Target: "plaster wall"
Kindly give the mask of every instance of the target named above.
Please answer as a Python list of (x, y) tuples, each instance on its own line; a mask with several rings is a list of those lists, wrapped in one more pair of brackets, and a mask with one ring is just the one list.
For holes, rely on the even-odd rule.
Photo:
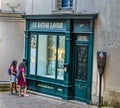
[(0, 67), (1, 65), (0, 72), (0, 81), (8, 81), (10, 80), (7, 71), (13, 59), (19, 60), (18, 61), (18, 63), (22, 60), (23, 56), (24, 39), (24, 24), (23, 22), (7, 21), (0, 21)]
[(1, 0), (0, 1), (0, 10), (1, 8)]
[[(88, 13), (98, 13), (98, 16), (96, 20), (95, 19), (94, 36), (94, 43), (93, 62), (93, 69), (92, 88), (92, 99), (93, 103), (97, 103), (98, 102), (99, 86), (99, 76), (97, 68), (96, 53), (98, 51), (103, 51), (107, 52), (107, 56), (106, 67), (103, 75), (102, 90), (103, 101), (113, 102), (113, 104), (115, 104), (114, 102), (118, 103), (120, 104), (119, 98), (120, 94), (120, 85), (119, 80), (120, 74), (119, 69), (120, 59), (119, 54), (120, 56), (120, 35), (119, 37), (120, 31), (119, 32), (120, 27), (120, 23), (119, 25), (120, 20), (120, 16), (119, 12), (120, 6), (119, 8), (120, 2), (120, 1), (117, 1), (115, 2), (111, 0), (93, 0), (92, 4), (87, 5), (85, 8), (86, 8), (86, 11), (82, 11), (82, 9), (78, 8), (79, 11), (77, 12)], [(111, 100), (115, 100), (116, 101), (111, 101)], [(78, 1), (81, 2), (81, 0)], [(80, 4), (79, 7), (81, 7)], [(91, 8), (91, 9), (88, 8), (92, 7)], [(85, 2), (84, 5), (85, 6)]]
[(1, 10), (7, 12), (7, 11), (11, 11), (12, 13), (12, 11), (19, 12), (24, 12), (25, 8), (25, 0), (16, 0), (18, 1), (14, 0), (0, 0), (1, 4)]
[(44, 0), (26, 0), (25, 3), (25, 10), (26, 14), (51, 14), (52, 6), (53, 3), (52, 0), (46, 0), (48, 1)]

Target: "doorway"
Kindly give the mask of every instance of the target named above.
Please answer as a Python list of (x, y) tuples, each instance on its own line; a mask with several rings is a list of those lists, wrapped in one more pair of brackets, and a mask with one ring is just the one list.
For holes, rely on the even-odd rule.
[(83, 102), (89, 103), (91, 99), (91, 81), (92, 77), (91, 79), (92, 69), (91, 70), (92, 66), (92, 35), (84, 34), (80, 35), (82, 34), (77, 34), (75, 37), (74, 42), (74, 46), (73, 50), (74, 54), (74, 67), (73, 71), (74, 77), (73, 76), (74, 81), (73, 85), (75, 86), (73, 86), (74, 92), (74, 100), (77, 100)]

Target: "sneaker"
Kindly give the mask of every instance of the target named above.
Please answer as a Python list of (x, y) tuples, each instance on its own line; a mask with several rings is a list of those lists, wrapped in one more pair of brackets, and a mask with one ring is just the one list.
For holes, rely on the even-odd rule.
[(23, 96), (26, 97), (30, 95), (26, 94)]
[(22, 95), (23, 94), (19, 94), (20, 98)]
[(22, 94), (18, 96), (23, 97), (25, 96)]

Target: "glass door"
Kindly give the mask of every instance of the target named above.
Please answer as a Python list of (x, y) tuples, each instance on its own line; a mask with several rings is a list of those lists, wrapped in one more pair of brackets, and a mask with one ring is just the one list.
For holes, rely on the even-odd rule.
[(84, 102), (89, 103), (90, 99), (91, 83), (91, 64), (92, 60), (91, 62), (92, 49), (91, 49), (92, 47), (90, 43), (90, 36), (88, 35), (77, 35), (77, 37), (75, 41), (75, 46), (74, 50), (75, 54), (74, 53), (75, 57), (75, 61), (74, 59), (75, 64), (74, 73), (75, 77), (74, 78), (74, 99), (77, 100)]
[(79, 100), (84, 99), (86, 99), (87, 95), (87, 73), (88, 67), (87, 69), (88, 55), (88, 46), (84, 44), (80, 44), (76, 43), (76, 55), (75, 70), (75, 99), (77, 100), (81, 99)]

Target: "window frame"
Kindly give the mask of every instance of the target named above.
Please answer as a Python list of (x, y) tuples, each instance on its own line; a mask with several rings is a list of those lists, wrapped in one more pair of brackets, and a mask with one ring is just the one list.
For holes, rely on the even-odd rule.
[(72, 6), (70, 6), (70, 4), (71, 0), (68, 0), (67, 2), (67, 6), (64, 7), (62, 4), (65, 4), (65, 0), (61, 0), (61, 8), (64, 9), (72, 9), (73, 7), (73, 0), (72, 1)]
[[(57, 8), (60, 10), (72, 10), (73, 9), (74, 1), (72, 0), (72, 6), (69, 6), (69, 5), (65, 7), (62, 6), (63, 3), (61, 3), (66, 1), (61, 0), (57, 0)], [(69, 0), (68, 0), (68, 4), (71, 4), (69, 2), (71, 1)]]
[[(45, 33), (37, 32), (39, 33), (31, 32), (30, 35), (31, 38), (31, 35), (36, 35), (37, 36), (36, 45), (36, 56), (35, 69), (35, 75), (30, 74), (30, 61), (31, 53), (29, 52), (29, 61), (28, 68), (29, 72), (28, 70), (28, 76), (34, 78), (38, 78), (42, 77), (50, 79), (63, 81), (64, 79), (64, 73), (63, 75), (63, 79), (59, 79), (57, 73), (58, 73), (57, 69), (58, 59), (58, 51), (56, 54), (56, 66), (55, 71), (56, 69), (55, 74), (55, 78), (47, 77), (39, 75), (38, 77), (38, 73), (37, 71), (38, 61), (38, 36), (42, 34), (43, 35), (56, 35), (57, 39), (56, 37), (57, 41), (56, 39), (57, 43), (59, 39), (58, 37), (64, 36), (66, 38), (65, 34), (63, 33)], [(29, 44), (31, 44), (31, 39), (30, 37)], [(29, 47), (29, 51), (30, 51), (31, 47), (30, 45)], [(57, 50), (60, 48), (57, 46), (56, 49)], [(65, 49), (65, 46), (64, 47)], [(64, 59), (65, 61), (65, 58)]]

